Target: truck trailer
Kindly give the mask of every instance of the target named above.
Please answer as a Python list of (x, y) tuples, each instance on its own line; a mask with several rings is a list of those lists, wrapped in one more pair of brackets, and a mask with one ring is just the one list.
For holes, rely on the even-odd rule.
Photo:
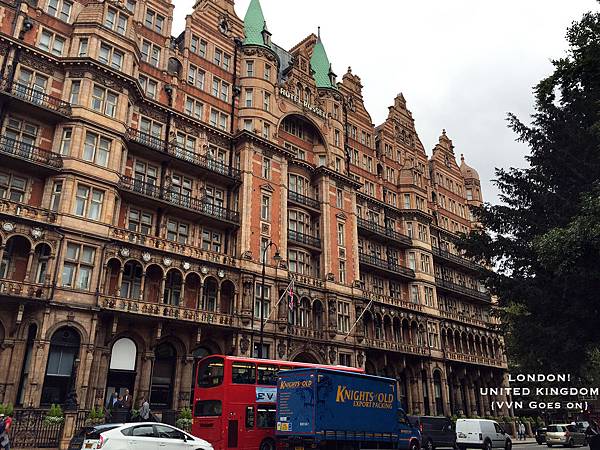
[(410, 450), (419, 450), (420, 433), (410, 422), (398, 403), (395, 380), (371, 375), (317, 368), (284, 371), (280, 373), (277, 386), (277, 402), (276, 435), (281, 445), (292, 450), (315, 448), (326, 449), (371, 449), (380, 448)]

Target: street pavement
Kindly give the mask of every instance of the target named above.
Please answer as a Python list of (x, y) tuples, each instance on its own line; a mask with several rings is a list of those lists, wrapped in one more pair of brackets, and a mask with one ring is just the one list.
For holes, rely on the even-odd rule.
[[(512, 450), (549, 450), (546, 444), (538, 445), (534, 438), (527, 438), (529, 439), (518, 441), (520, 440), (513, 439), (513, 443)], [(575, 447), (584, 450), (590, 450), (587, 446), (583, 447)], [(558, 446), (554, 446), (553, 449), (560, 449), (563, 447)]]

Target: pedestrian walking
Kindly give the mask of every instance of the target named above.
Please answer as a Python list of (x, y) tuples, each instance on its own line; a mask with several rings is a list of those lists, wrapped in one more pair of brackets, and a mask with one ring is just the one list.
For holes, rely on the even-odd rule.
[(591, 450), (600, 450), (600, 427), (595, 420), (590, 418), (588, 427), (586, 430), (586, 435), (590, 449)]
[(12, 419), (10, 416), (6, 416), (2, 414), (0, 417), (0, 448), (3, 450), (10, 450), (9, 430), (12, 423)]
[(521, 440), (525, 440), (526, 438), (526, 428), (524, 423), (522, 422), (520, 422), (519, 429), (520, 438)]
[(146, 399), (142, 399), (142, 404), (140, 408), (139, 414), (142, 421), (146, 422), (150, 420), (150, 407), (148, 402)]

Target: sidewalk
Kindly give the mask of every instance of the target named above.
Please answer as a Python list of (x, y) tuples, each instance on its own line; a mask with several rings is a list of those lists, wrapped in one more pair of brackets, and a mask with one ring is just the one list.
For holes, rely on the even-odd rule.
[(518, 445), (531, 444), (535, 444), (537, 445), (535, 438), (527, 438), (524, 440), (519, 440), (515, 437), (513, 437), (511, 436), (513, 446)]

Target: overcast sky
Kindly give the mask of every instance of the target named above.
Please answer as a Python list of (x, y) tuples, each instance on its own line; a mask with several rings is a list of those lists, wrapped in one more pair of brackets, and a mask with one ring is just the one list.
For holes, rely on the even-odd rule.
[[(523, 166), (527, 147), (515, 142), (515, 135), (506, 126), (506, 113), (513, 112), (526, 121), (533, 111), (532, 87), (552, 71), (551, 59), (561, 57), (567, 48), (565, 38), (566, 28), (586, 11), (597, 10), (600, 6), (596, 0), (417, 0), (371, 0), (367, 2), (359, 0), (260, 0), (274, 42), (288, 50), (320, 26), (322, 39), (339, 81), (349, 66), (362, 80), (366, 105), (376, 126), (384, 121), (397, 93), (403, 92), (416, 123), (417, 131), (429, 155), (443, 128), (454, 142), (457, 162), (463, 152), (468, 163), (479, 171), (486, 201), (497, 202), (497, 191), (491, 182), (495, 167)], [(185, 16), (190, 13), (195, 0), (172, 0), (176, 6), (173, 36), (183, 30)], [(250, 0), (236, 0), (236, 11), (242, 20)]]

